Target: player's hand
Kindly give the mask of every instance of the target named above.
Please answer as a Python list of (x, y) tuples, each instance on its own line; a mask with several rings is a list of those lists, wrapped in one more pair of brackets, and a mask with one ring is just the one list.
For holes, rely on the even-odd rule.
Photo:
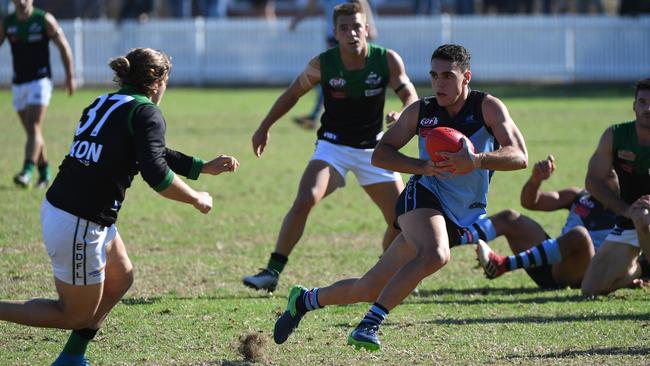
[(65, 82), (65, 86), (69, 96), (72, 96), (74, 93), (76, 89), (76, 83), (73, 77), (66, 77)]
[(207, 192), (197, 192), (197, 196), (195, 201), (193, 204), (194, 207), (201, 212), (201, 213), (206, 214), (211, 210), (213, 202), (213, 199), (211, 195)]
[(626, 213), (629, 218), (634, 222), (635, 227), (641, 227), (650, 225), (650, 195), (644, 195), (631, 204)]
[(554, 156), (549, 154), (547, 158), (543, 160), (536, 162), (532, 172), (532, 180), (538, 182), (546, 180), (552, 175), (556, 167), (555, 162)]
[(391, 111), (386, 115), (385, 119), (387, 127), (390, 128), (396, 123), (399, 118), (401, 114), (400, 112)]
[(469, 146), (467, 138), (462, 138), (462, 147), (457, 153), (443, 152), (438, 152), (436, 153), (446, 159), (436, 163), (437, 167), (452, 173), (461, 174), (467, 173), (475, 169), (474, 162), (476, 157), (472, 158), (475, 154), (469, 150)]
[(269, 134), (268, 130), (258, 128), (253, 135), (252, 140), (253, 151), (256, 156), (259, 157), (261, 156), (264, 150), (269, 138)]
[(420, 170), (418, 174), (426, 176), (444, 177), (448, 172), (446, 169), (438, 167), (436, 162), (429, 160), (421, 160)]
[(231, 156), (221, 155), (216, 158), (204, 164), (201, 172), (214, 175), (217, 175), (223, 172), (235, 172), (239, 165), (240, 165), (237, 159)]

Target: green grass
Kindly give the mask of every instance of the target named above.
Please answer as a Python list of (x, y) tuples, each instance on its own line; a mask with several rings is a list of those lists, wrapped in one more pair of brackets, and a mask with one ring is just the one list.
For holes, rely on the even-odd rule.
[[(239, 336), (254, 331), (269, 337), (276, 318), (284, 308), (286, 292), (294, 282), (309, 286), (324, 286), (342, 278), (361, 275), (377, 261), (384, 226), (381, 215), (350, 175), (347, 186), (322, 202), (311, 214), (305, 234), (293, 253), (274, 297), (242, 287), (240, 278), (265, 265), (282, 220), (295, 195), (299, 179), (313, 149), (314, 133), (296, 128), (286, 116), (272, 129), (270, 144), (261, 160), (253, 157), (250, 136), (278, 94), (280, 89), (176, 89), (170, 87), (161, 106), (168, 122), (167, 144), (184, 152), (207, 158), (223, 153), (236, 156), (242, 164), (237, 174), (202, 177), (191, 186), (213, 193), (215, 205), (210, 215), (201, 215), (189, 206), (162, 199), (137, 176), (128, 194), (117, 224), (135, 267), (136, 282), (123, 301), (113, 311), (89, 350), (90, 360), (99, 365), (245, 365), (237, 350)], [(473, 248), (453, 248), (450, 264), (420, 284), (420, 295), (411, 297), (393, 311), (380, 332), (384, 346), (380, 353), (357, 352), (346, 344), (346, 337), (368, 308), (366, 304), (328, 308), (308, 314), (295, 334), (282, 347), (269, 342), (266, 348), (267, 364), (367, 365), (498, 364), (552, 365), (581, 364), (621, 365), (646, 364), (650, 361), (650, 314), (647, 291), (625, 289), (595, 301), (583, 300), (578, 290), (540, 291), (521, 270), (490, 282), (476, 265)], [(605, 127), (614, 122), (632, 119), (632, 90), (627, 86), (488, 86), (484, 89), (502, 97), (526, 139), (531, 164), (552, 152), (558, 160), (557, 174), (543, 187), (550, 189), (583, 185), (586, 163)], [(21, 166), (24, 134), (11, 107), (11, 93), (0, 90), (0, 114), (5, 115), (0, 142), (0, 199), (2, 206), (0, 233), (0, 298), (11, 299), (55, 296), (49, 263), (40, 239), (39, 207), (44, 192), (37, 190), (24, 191), (13, 187), (12, 176)], [(64, 344), (68, 332), (0, 323), (0, 365), (33, 365), (50, 363)], [(80, 90), (72, 99), (56, 92), (45, 121), (45, 136), (51, 161), (56, 167), (66, 152), (81, 111), (101, 90)], [(529, 174), (528, 170), (495, 174), (490, 193), (489, 212), (510, 208), (521, 210), (540, 221), (551, 236), (559, 234), (566, 212), (545, 213), (526, 212), (519, 205), (519, 190)], [(313, 100), (308, 94), (289, 115), (307, 113)], [(506, 252), (507, 244), (501, 239), (495, 241), (496, 250)], [(397, 108), (397, 98), (391, 97), (387, 107)], [(406, 150), (415, 153), (412, 143)]]

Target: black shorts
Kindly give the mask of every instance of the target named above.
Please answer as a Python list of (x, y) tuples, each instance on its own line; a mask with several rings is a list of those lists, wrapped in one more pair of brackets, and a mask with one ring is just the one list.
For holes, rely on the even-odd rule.
[[(438, 199), (434, 194), (418, 182), (420, 176), (413, 176), (407, 183), (405, 188), (397, 200), (395, 209), (397, 218), (403, 214), (418, 208), (429, 208), (434, 209), (440, 212), (445, 220), (449, 243), (450, 248), (460, 244), (460, 239), (463, 233), (462, 229), (446, 216)], [(394, 224), (395, 228), (400, 229), (397, 219)]]

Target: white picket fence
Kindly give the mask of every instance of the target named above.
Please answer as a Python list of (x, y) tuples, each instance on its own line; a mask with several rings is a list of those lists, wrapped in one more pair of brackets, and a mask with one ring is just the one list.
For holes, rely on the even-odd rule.
[[(443, 43), (460, 43), (471, 51), (474, 80), (484, 82), (556, 82), (631, 81), (650, 76), (650, 18), (517, 16), (513, 17), (382, 17), (376, 21), (380, 35), (377, 42), (400, 53), (406, 65), (408, 74), (415, 83), (427, 83), (430, 56), (435, 47)], [(199, 86), (210, 85), (286, 85), (303, 69), (308, 60), (324, 48), (324, 22), (315, 18), (300, 24), (298, 31), (288, 32), (288, 18), (270, 22), (254, 19), (196, 20), (156, 20), (141, 24), (130, 22), (119, 25), (107, 20), (92, 21), (80, 20), (61, 23), (73, 49), (77, 77), (80, 84), (93, 85), (110, 83), (112, 74), (107, 65), (109, 58), (126, 53), (132, 47), (150, 47), (163, 50), (173, 57), (172, 83)], [(0, 85), (9, 86), (11, 78), (11, 58), (6, 43), (0, 50)], [(51, 54), (55, 84), (64, 78), (58, 51), (52, 43)]]

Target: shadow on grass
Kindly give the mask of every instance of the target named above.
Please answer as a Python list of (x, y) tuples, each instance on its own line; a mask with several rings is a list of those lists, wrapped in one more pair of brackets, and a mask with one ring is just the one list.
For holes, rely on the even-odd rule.
[[(483, 324), (504, 324), (513, 323), (520, 324), (525, 323), (544, 324), (564, 322), (572, 322), (619, 321), (650, 321), (650, 313), (643, 313), (641, 314), (623, 314), (601, 315), (583, 315), (561, 316), (526, 316), (504, 317), (474, 318), (450, 319), (448, 318), (414, 322), (388, 322), (383, 324), (382, 327), (395, 328), (407, 328), (416, 325), (430, 324), (441, 325), (460, 325)], [(335, 324), (336, 327), (349, 328), (355, 326), (348, 322)]]
[(544, 292), (555, 292), (555, 290), (551, 290), (541, 289), (537, 287), (522, 287), (518, 288), (508, 287), (484, 287), (482, 288), (467, 288), (463, 289), (451, 288), (441, 288), (433, 290), (419, 289), (417, 297), (427, 297), (451, 295), (462, 295), (466, 296), (477, 295), (505, 295), (526, 294), (530, 294)]
[(267, 294), (252, 294), (243, 296), (239, 295), (213, 296), (175, 296), (171, 295), (165, 296), (144, 297), (124, 298), (121, 300), (121, 304), (129, 306), (136, 305), (151, 305), (159, 302), (164, 299), (185, 301), (183, 300), (232, 300), (255, 299), (259, 299), (274, 298)]
[[(503, 287), (486, 287), (482, 288), (469, 288), (465, 289), (443, 288), (432, 290), (420, 289), (417, 295), (412, 296), (407, 299), (407, 304), (462, 304), (466, 305), (481, 304), (500, 304), (523, 303), (573, 302), (582, 301), (587, 299), (581, 295), (577, 295), (552, 289), (543, 289), (535, 287), (523, 287), (519, 288)], [(526, 295), (528, 294), (542, 294), (546, 295), (529, 298), (511, 297), (514, 295)], [(445, 296), (465, 297), (458, 299), (444, 299)], [(494, 298), (494, 296), (501, 296), (501, 298)]]
[(579, 356), (608, 355), (614, 356), (623, 355), (627, 355), (631, 356), (638, 355), (650, 355), (650, 347), (611, 347), (609, 348), (603, 348), (580, 350), (567, 350), (560, 352), (554, 352), (539, 354), (531, 353), (523, 355), (508, 355), (503, 358), (512, 360), (519, 359), (534, 359), (545, 358), (549, 359), (558, 358), (569, 358)]
[[(555, 316), (526, 316), (504, 317), (475, 318), (453, 319), (440, 319), (421, 322), (426, 324), (449, 325), (485, 324), (528, 323), (536, 323), (543, 324), (563, 322), (582, 322), (605, 321), (646, 321), (650, 320), (650, 313), (643, 313), (639, 314), (622, 314), (600, 315), (577, 315)], [(400, 326), (399, 323), (394, 323), (394, 326)]]

